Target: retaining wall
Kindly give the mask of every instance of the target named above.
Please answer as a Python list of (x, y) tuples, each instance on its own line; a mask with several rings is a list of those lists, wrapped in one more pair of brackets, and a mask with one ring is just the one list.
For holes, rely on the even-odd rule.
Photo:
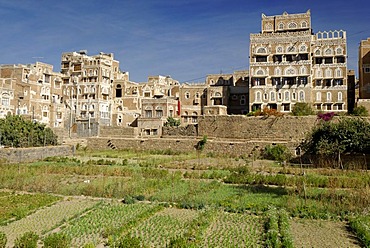
[(22, 148), (0, 148), (0, 158), (1, 162), (11, 163), (32, 162), (36, 161), (41, 160), (47, 157), (60, 156), (69, 156), (74, 155), (74, 146), (64, 145), (59, 146), (48, 146), (44, 147)]
[(258, 140), (277, 141), (290, 141), (297, 142), (301, 141), (317, 122), (317, 116), (305, 116), (301, 117), (291, 116), (285, 116), (277, 117), (273, 116), (265, 117), (250, 117), (239, 115), (231, 115), (227, 116), (203, 116), (198, 119), (198, 136), (208, 135), (206, 136), (211, 137), (226, 139)]
[[(86, 145), (91, 149), (95, 149), (99, 150), (106, 149), (111, 149), (112, 146), (118, 149), (148, 150), (163, 150), (170, 149), (174, 151), (187, 152), (195, 151), (195, 146), (200, 139), (194, 138), (185, 139), (155, 138), (150, 139), (110, 138), (89, 138)], [(274, 142), (262, 141), (232, 141), (226, 140), (208, 139), (204, 149), (202, 153), (210, 153), (208, 152), (227, 154), (237, 156), (250, 156), (254, 151), (258, 152), (264, 149), (265, 146), (270, 144), (275, 144)], [(290, 142), (280, 142), (290, 147), (293, 152), (297, 144)]]

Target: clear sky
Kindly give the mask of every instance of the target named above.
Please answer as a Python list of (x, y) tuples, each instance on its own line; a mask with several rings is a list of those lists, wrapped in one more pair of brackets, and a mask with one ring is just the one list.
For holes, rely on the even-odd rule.
[(100, 52), (114, 53), (115, 59), (119, 61), (121, 70), (130, 72), (130, 81), (143, 82), (151, 75), (168, 75), (181, 82), (203, 82), (205, 75), (215, 73), (230, 73), (235, 70), (248, 69), (249, 34), (261, 32), (261, 14), (272, 15), (279, 15), (286, 11), (290, 13), (303, 13), (310, 9), (311, 13), (313, 31), (347, 30), (348, 60), (348, 68), (357, 70), (358, 47), (360, 40), (370, 37), (370, 5), (368, 1), (362, 0), (341, 1), (337, 0), (306, 1), (292, 0), (131, 0), (0, 0), (0, 64), (26, 64), (38, 61), (52, 64), (55, 72), (60, 70), (61, 53), (83, 50), (87, 50), (89, 55), (95, 55)]

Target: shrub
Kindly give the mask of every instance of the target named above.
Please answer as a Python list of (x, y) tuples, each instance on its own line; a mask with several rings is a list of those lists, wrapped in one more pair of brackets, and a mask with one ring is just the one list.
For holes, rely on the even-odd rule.
[(133, 197), (129, 195), (126, 195), (122, 201), (122, 203), (127, 204), (134, 204), (136, 202), (136, 198)]
[(6, 247), (7, 239), (7, 238), (5, 234), (6, 233), (0, 232), (0, 248), (4, 248)]
[(128, 247), (133, 248), (137, 248), (144, 247), (141, 244), (141, 239), (136, 237), (127, 236), (122, 238), (115, 244), (114, 248), (115, 247), (120, 248), (124, 248)]
[(38, 236), (35, 232), (30, 231), (32, 232), (27, 232), (25, 233), (21, 236), (17, 238), (16, 238), (14, 246), (14, 248), (37, 248), (37, 242), (39, 238), (39, 234)]
[(270, 145), (266, 146), (264, 152), (264, 156), (266, 159), (270, 159), (281, 162), (290, 160), (292, 156), (292, 154), (289, 149), (284, 145), (278, 144), (276, 145)]
[(71, 246), (71, 241), (70, 237), (65, 234), (59, 233), (53, 233), (49, 235), (44, 239), (44, 248), (67, 248)]
[(180, 126), (181, 123), (180, 120), (176, 119), (172, 117), (168, 117), (167, 119), (167, 123), (166, 121), (165, 126), (175, 127)]
[(368, 110), (363, 106), (357, 106), (359, 107), (355, 107), (352, 112), (351, 114), (355, 116), (369, 116)]
[(297, 116), (303, 116), (314, 115), (315, 113), (315, 111), (314, 111), (309, 103), (297, 102), (293, 107), (292, 111), (292, 115)]

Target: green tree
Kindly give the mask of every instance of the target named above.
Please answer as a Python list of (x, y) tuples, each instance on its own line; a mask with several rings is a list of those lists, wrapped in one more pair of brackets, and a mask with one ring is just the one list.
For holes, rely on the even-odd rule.
[(176, 119), (172, 117), (168, 117), (167, 119), (167, 123), (166, 121), (165, 126), (175, 127), (180, 126), (181, 123), (180, 120)]
[(357, 106), (359, 107), (355, 107), (352, 112), (351, 115), (358, 116), (369, 116), (368, 110), (363, 106)]
[(315, 126), (311, 132), (302, 143), (301, 146), (303, 150), (306, 154), (316, 155), (320, 155), (325, 157), (338, 158), (338, 162), (341, 166), (341, 154), (346, 153), (370, 153), (370, 125), (369, 121), (361, 118), (352, 117), (340, 118), (338, 122), (320, 122), (319, 125)]
[(1, 145), (7, 146), (18, 147), (29, 147), (36, 146), (53, 145), (57, 144), (57, 137), (50, 128), (48, 128), (43, 124), (26, 120), (24, 120), (21, 116), (15, 115), (9, 115), (4, 119), (0, 119), (0, 141)]
[(292, 115), (297, 116), (303, 116), (314, 115), (315, 113), (315, 111), (314, 111), (309, 103), (299, 102), (293, 106), (292, 113)]
[(280, 144), (279, 144), (271, 146), (271, 145), (266, 146), (264, 150), (264, 156), (265, 158), (274, 160), (279, 162), (288, 161), (291, 159), (292, 155), (292, 154), (289, 149), (289, 148), (284, 145)]

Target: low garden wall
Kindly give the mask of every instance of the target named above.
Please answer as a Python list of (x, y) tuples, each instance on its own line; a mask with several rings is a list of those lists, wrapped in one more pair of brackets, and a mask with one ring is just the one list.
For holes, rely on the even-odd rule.
[[(157, 138), (145, 139), (123, 138), (106, 138), (100, 137), (98, 138), (89, 138), (87, 141), (87, 147), (92, 150), (113, 149), (111, 148), (118, 149), (147, 150), (163, 150), (170, 149), (174, 151), (187, 152), (196, 151), (195, 146), (201, 138), (190, 138), (186, 139), (180, 138)], [(235, 141), (212, 139), (209, 138), (202, 153), (218, 153), (236, 156), (249, 156), (255, 152), (259, 152), (264, 149), (266, 145), (271, 145), (277, 143), (264, 141)], [(279, 142), (286, 145), (293, 151), (294, 151), (297, 144), (290, 142)]]
[(21, 148), (0, 148), (0, 161), (4, 163), (13, 163), (32, 162), (36, 161), (41, 160), (47, 157), (60, 156), (69, 156), (74, 155), (75, 147), (68, 145), (62, 145), (60, 146), (49, 146), (43, 147)]

